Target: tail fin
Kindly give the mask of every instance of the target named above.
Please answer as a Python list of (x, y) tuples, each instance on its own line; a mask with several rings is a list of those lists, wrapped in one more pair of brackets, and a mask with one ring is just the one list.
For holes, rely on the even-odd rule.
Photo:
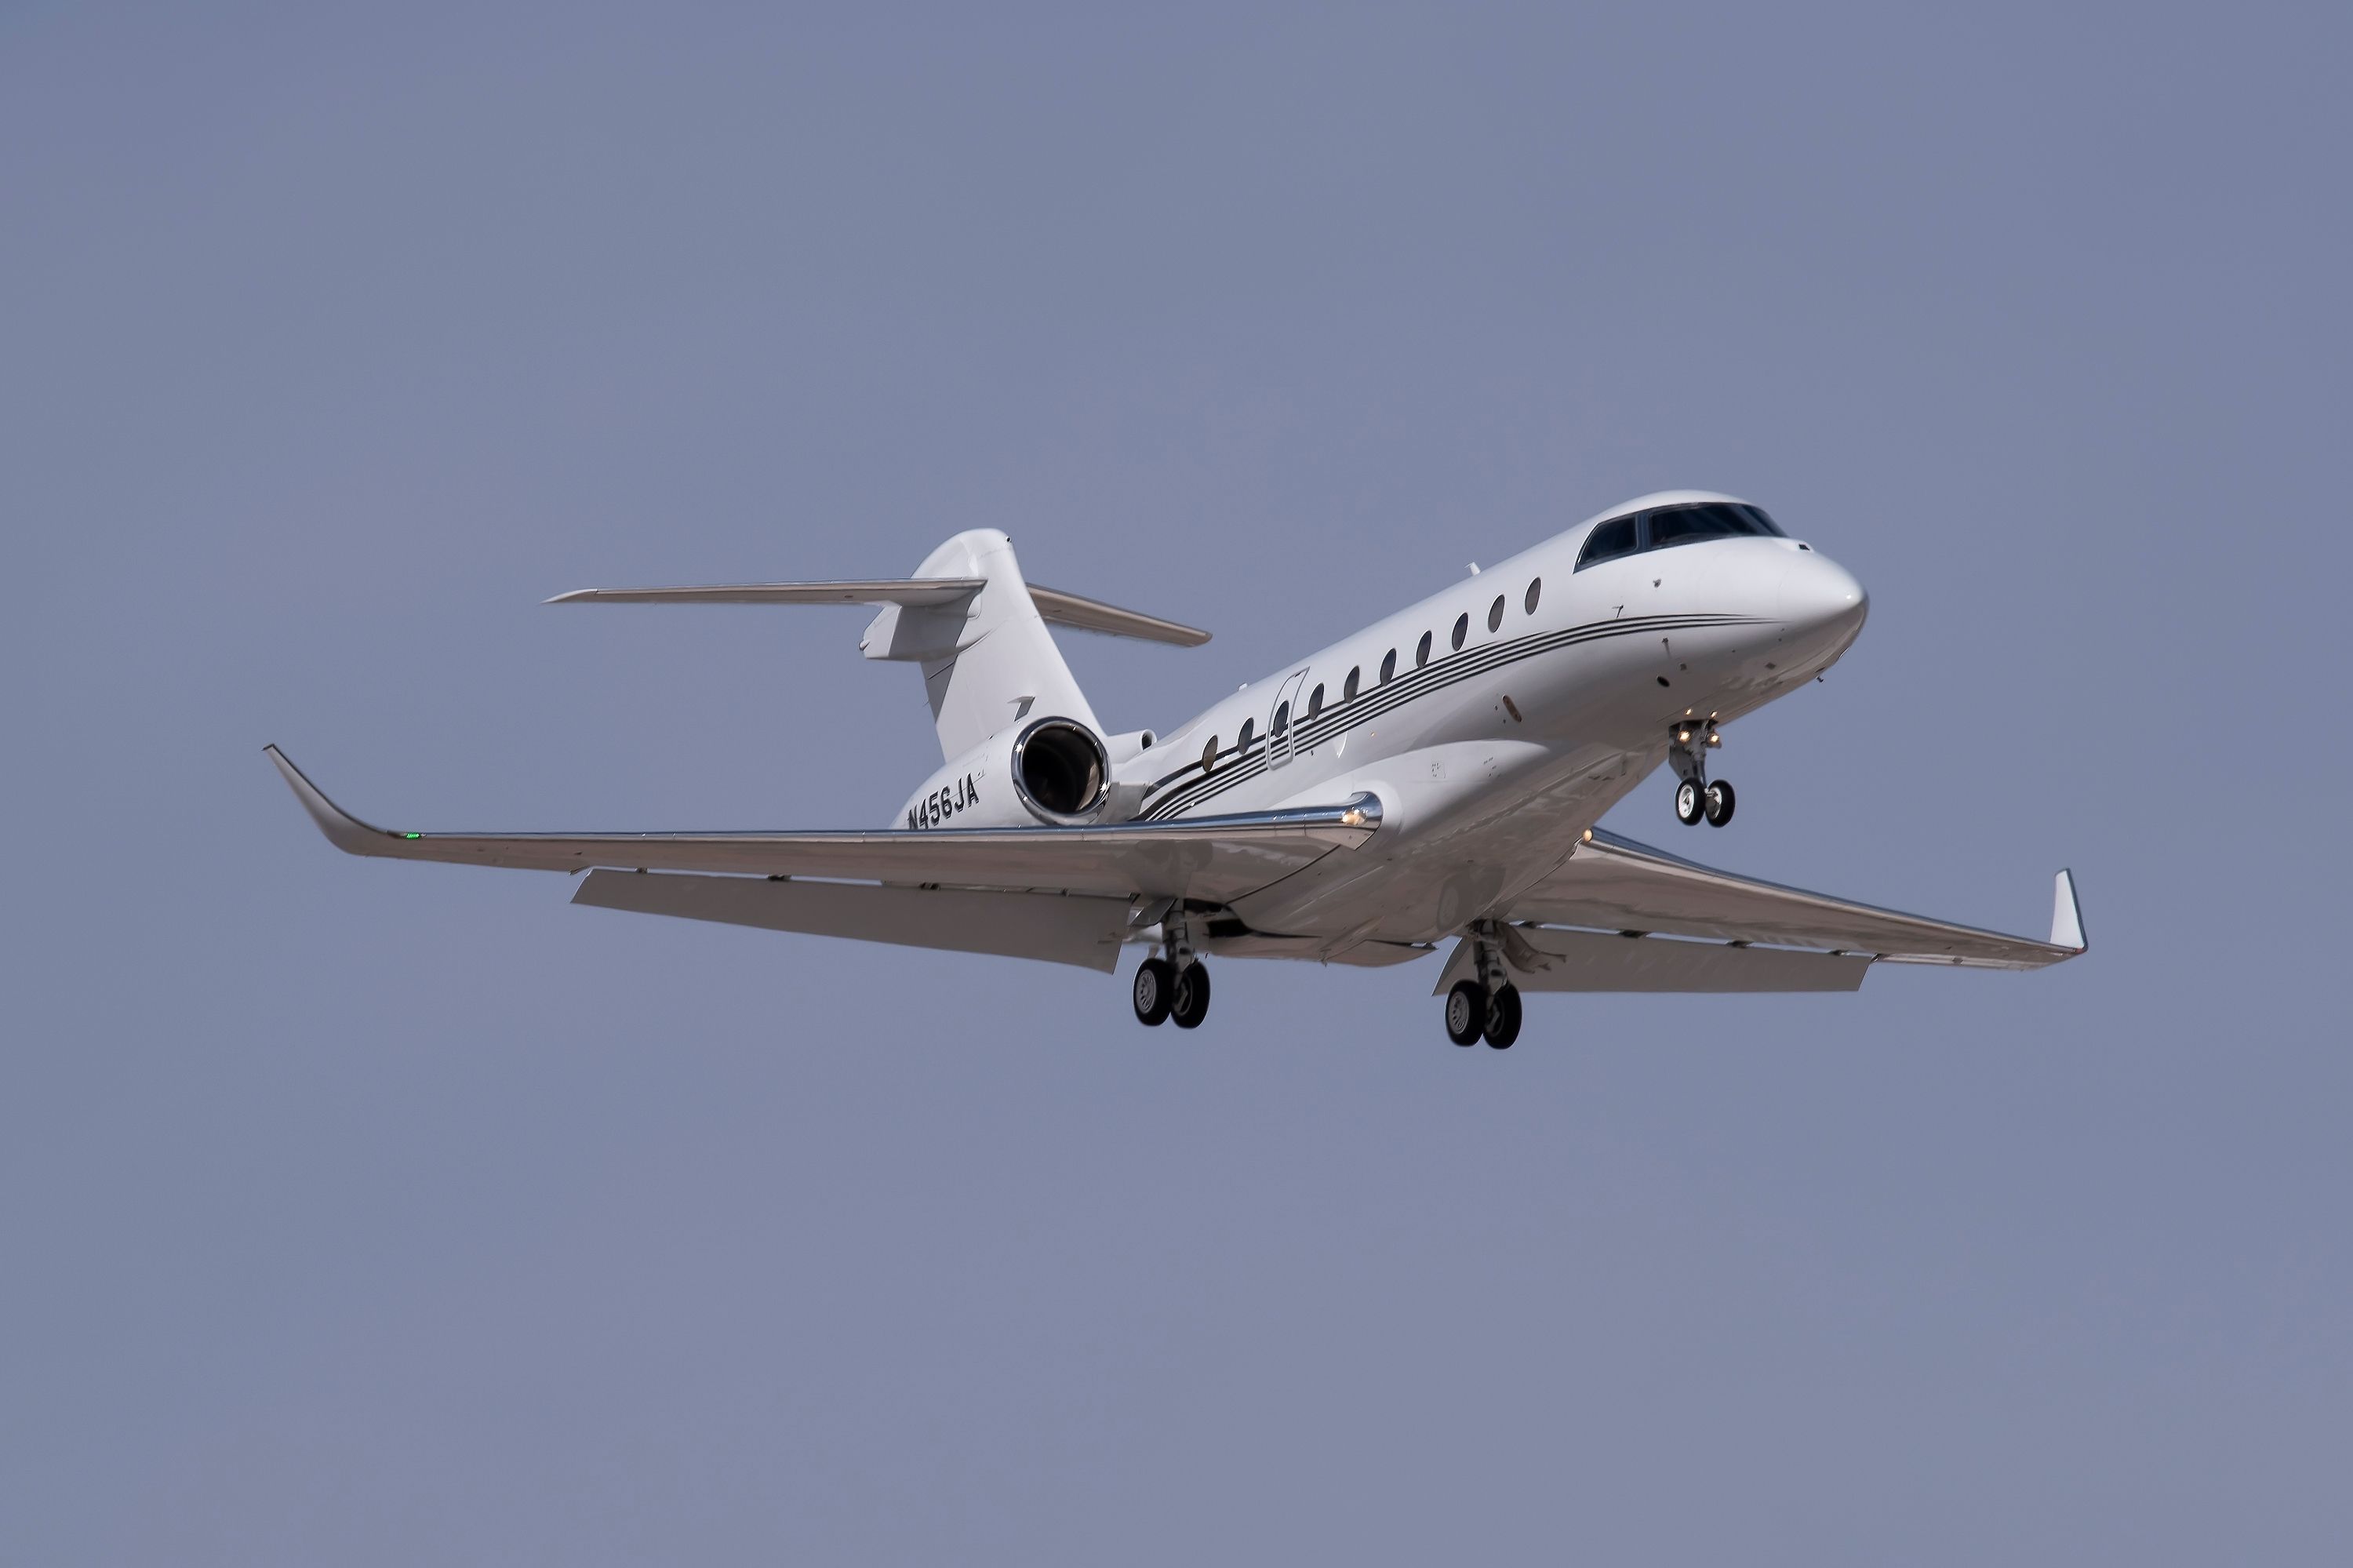
[(914, 577), (982, 579), (978, 593), (941, 607), (890, 604), (869, 626), (860, 646), (868, 658), (920, 662), (944, 756), (953, 759), (1000, 730), (1029, 718), (1054, 715), (1073, 719), (1100, 734), (1101, 728), (1035, 604), (1006, 534), (983, 528), (957, 535), (934, 551), (914, 572)]

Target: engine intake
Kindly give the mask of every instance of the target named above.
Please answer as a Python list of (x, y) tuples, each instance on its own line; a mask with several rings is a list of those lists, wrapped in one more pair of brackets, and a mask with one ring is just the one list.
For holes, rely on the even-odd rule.
[(1048, 717), (1033, 722), (1021, 732), (1013, 745), (1011, 770), (1017, 792), (1027, 809), (1040, 820), (1061, 825), (1078, 825), (1092, 820), (1100, 810), (1108, 794), (1110, 765), (1103, 741), (1085, 726), (1064, 717)]

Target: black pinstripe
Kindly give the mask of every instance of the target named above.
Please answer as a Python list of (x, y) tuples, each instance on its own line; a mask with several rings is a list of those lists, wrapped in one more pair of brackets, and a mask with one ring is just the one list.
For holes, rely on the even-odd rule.
[[(1312, 717), (1293, 716), (1291, 741), (1294, 750), (1309, 749), (1416, 699), (1501, 667), (1578, 643), (1622, 636), (1765, 623), (1763, 618), (1725, 614), (1692, 614), (1641, 617), (1603, 621), (1490, 643), (1419, 668), (1352, 701), (1340, 702)], [(1264, 773), (1271, 736), (1256, 738), (1247, 757), (1232, 747), (1215, 754), (1216, 767), (1207, 769), (1198, 758), (1155, 781), (1146, 794), (1153, 802), (1141, 815), (1145, 821), (1174, 817)]]

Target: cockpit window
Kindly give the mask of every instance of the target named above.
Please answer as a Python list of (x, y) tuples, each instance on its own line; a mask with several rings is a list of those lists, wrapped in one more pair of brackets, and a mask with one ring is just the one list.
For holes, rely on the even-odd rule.
[(1704, 503), (1659, 509), (1648, 514), (1648, 548), (1655, 549), (1710, 538), (1738, 536), (1778, 535), (1780, 531), (1757, 509), (1735, 503)]
[(1577, 569), (1635, 553), (1639, 548), (1640, 514), (1604, 521), (1592, 530), (1582, 547), (1577, 564)]
[(1577, 569), (1635, 553), (1715, 538), (1744, 536), (1787, 536), (1762, 509), (1736, 503), (1702, 503), (1669, 507), (1606, 521), (1593, 528), (1580, 552)]

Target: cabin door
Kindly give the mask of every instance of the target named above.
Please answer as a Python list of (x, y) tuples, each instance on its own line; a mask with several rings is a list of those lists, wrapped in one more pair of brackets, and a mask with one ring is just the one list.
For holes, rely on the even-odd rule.
[(1293, 757), (1298, 715), (1295, 711), (1301, 689), (1309, 672), (1303, 669), (1286, 679), (1280, 687), (1267, 720), (1268, 749), (1267, 768), (1271, 769), (1286, 765)]

